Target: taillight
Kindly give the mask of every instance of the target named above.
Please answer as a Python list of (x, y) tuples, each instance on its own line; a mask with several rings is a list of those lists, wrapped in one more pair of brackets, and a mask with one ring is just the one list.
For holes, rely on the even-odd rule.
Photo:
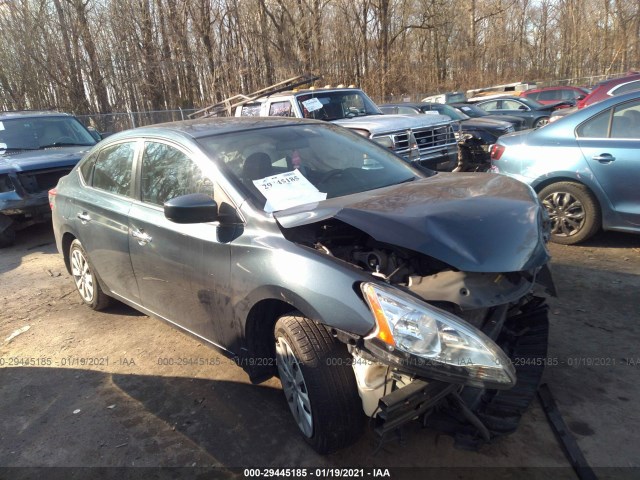
[(54, 208), (54, 203), (55, 197), (57, 194), (57, 189), (55, 188), (53, 188), (48, 191), (49, 204), (52, 211)]
[(490, 158), (493, 160), (499, 160), (502, 156), (507, 147), (504, 146), (499, 144), (495, 144), (491, 146), (490, 154)]

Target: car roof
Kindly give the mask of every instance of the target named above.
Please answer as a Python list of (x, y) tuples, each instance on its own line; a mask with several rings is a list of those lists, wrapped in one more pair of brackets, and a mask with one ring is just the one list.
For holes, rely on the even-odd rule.
[(527, 90), (521, 93), (522, 95), (532, 93), (536, 93), (545, 91), (556, 90), (569, 90), (588, 91), (585, 87), (567, 86), (550, 86), (548, 87), (544, 87), (532, 89)]
[(606, 86), (613, 86), (640, 78), (640, 73), (636, 72), (637, 73), (631, 73), (627, 75), (620, 77), (608, 79), (597, 83), (595, 87)]
[(63, 117), (72, 117), (72, 115), (66, 113), (54, 111), (27, 110), (17, 110), (15, 111), (4, 111), (0, 112), (0, 120), (6, 120), (18, 118), (50, 117), (56, 117), (54, 116)]
[(284, 117), (208, 117), (197, 119), (157, 124), (128, 130), (112, 135), (109, 139), (115, 139), (144, 136), (151, 136), (163, 134), (177, 134), (195, 139), (213, 135), (249, 130), (291, 125), (330, 125), (326, 122), (317, 120)]

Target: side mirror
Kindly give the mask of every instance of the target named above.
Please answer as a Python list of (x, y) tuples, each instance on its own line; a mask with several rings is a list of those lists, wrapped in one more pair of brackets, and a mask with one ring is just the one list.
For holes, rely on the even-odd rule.
[(175, 223), (184, 224), (190, 224), (211, 222), (219, 220), (218, 204), (209, 196), (199, 193), (176, 197), (164, 203), (164, 214), (167, 219)]
[(578, 95), (575, 99), (575, 101), (579, 101), (584, 99), (585, 97), (586, 99), (586, 95), (584, 94), (580, 94), (582, 95)]
[(518, 110), (528, 111), (530, 109), (527, 107), (528, 106), (522, 105), (518, 107)]
[(101, 134), (93, 127), (89, 126), (87, 129), (93, 138), (98, 142), (102, 140), (103, 138)]

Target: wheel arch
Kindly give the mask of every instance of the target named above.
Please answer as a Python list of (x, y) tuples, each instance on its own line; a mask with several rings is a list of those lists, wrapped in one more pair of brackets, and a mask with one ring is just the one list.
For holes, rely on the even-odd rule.
[(65, 232), (62, 237), (61, 241), (61, 245), (64, 263), (68, 273), (71, 274), (71, 267), (69, 253), (70, 248), (72, 241), (76, 240), (76, 236), (70, 232)]

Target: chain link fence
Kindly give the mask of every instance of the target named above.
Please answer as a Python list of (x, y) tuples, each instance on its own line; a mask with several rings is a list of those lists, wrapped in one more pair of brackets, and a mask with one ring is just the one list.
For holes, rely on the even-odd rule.
[(94, 127), (98, 132), (109, 134), (114, 133), (132, 128), (154, 124), (188, 119), (188, 115), (197, 110), (195, 109), (180, 109), (176, 110), (151, 111), (141, 112), (124, 112), (104, 114), (78, 115), (76, 117), (86, 126)]

